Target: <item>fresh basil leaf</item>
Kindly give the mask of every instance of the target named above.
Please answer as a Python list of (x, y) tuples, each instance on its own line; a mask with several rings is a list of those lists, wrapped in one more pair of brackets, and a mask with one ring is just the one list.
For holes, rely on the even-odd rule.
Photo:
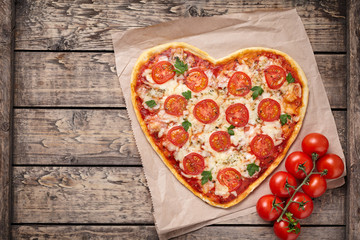
[(286, 112), (285, 114), (281, 114), (280, 117), (280, 121), (281, 125), (285, 125), (286, 124), (288, 119), (290, 120), (291, 119), (291, 115), (288, 115)]
[(146, 103), (148, 107), (152, 108), (156, 106), (157, 105), (155, 101), (154, 100), (150, 100), (145, 102)]
[(182, 121), (182, 126), (184, 127), (185, 131), (188, 131), (189, 127), (193, 125), (187, 120), (186, 119), (183, 123)]
[(262, 86), (253, 86), (255, 87), (251, 88), (251, 91), (253, 91), (252, 97), (254, 100), (265, 91), (260, 87)]
[(201, 182), (202, 186), (203, 185), (209, 181), (212, 181), (212, 176), (211, 171), (204, 171), (200, 174), (202, 175)]
[(176, 56), (176, 60), (174, 65), (175, 69), (175, 72), (179, 74), (183, 74), (184, 72), (188, 70), (188, 65), (183, 62), (177, 57)]
[(192, 94), (190, 90), (187, 91), (183, 92), (182, 91), (182, 95), (188, 100), (192, 97)]
[(231, 125), (227, 128), (228, 130), (229, 135), (234, 135), (234, 131), (232, 129), (236, 128), (234, 127), (236, 126)]
[(290, 72), (289, 74), (288, 72), (288, 76), (287, 74), (286, 79), (288, 83), (292, 83), (296, 81), (295, 80)]
[(251, 176), (257, 171), (259, 171), (259, 166), (254, 163), (249, 164), (247, 166), (247, 170), (250, 176)]

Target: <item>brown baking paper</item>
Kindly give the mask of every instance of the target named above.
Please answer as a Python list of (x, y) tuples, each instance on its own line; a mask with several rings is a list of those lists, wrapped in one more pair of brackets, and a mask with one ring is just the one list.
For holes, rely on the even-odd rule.
[[(215, 58), (221, 58), (239, 49), (249, 47), (266, 47), (278, 49), (288, 54), (298, 62), (307, 76), (310, 90), (309, 104), (303, 126), (296, 140), (289, 150), (291, 152), (301, 150), (301, 141), (305, 135), (311, 132), (323, 133), (329, 139), (330, 145), (329, 152), (337, 154), (344, 160), (344, 155), (340, 143), (335, 123), (310, 43), (300, 18), (295, 10), (288, 11), (239, 13), (241, 14), (204, 18), (188, 18), (164, 23), (154, 26), (112, 34), (115, 53), (117, 72), (125, 100), (135, 138), (141, 157), (146, 177), (152, 198), (156, 228), (160, 238), (164, 239), (180, 235), (207, 225), (249, 214), (254, 212), (256, 203), (259, 197), (270, 192), (268, 184), (270, 176), (242, 202), (228, 209), (222, 209), (211, 206), (204, 202), (194, 195), (175, 178), (150, 145), (142, 131), (135, 115), (131, 101), (130, 81), (132, 69), (138, 57), (144, 50), (164, 43), (176, 41), (186, 42), (206, 52)], [(345, 182), (342, 178), (328, 183), (331, 188), (340, 186)], [(285, 170), (284, 160), (277, 170)]]

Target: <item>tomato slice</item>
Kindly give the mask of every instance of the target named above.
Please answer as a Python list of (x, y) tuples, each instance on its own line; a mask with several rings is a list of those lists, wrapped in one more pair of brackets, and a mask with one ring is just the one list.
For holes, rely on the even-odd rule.
[(265, 158), (271, 155), (274, 147), (274, 143), (271, 137), (267, 135), (263, 134), (258, 134), (260, 135), (255, 136), (251, 142), (250, 145), (252, 151), (257, 157), (261, 158)]
[(228, 90), (232, 95), (237, 96), (245, 96), (250, 90), (252, 85), (250, 77), (245, 73), (243, 72), (235, 72), (231, 77), (228, 83)]
[(194, 92), (199, 92), (203, 90), (207, 87), (208, 83), (208, 79), (207, 75), (201, 70), (199, 69), (193, 69), (189, 71), (185, 81), (186, 86)]
[(178, 116), (182, 116), (183, 112), (186, 108), (187, 104), (187, 99), (186, 101), (185, 97), (178, 95), (170, 95), (165, 101), (164, 106), (165, 112), (171, 115)]
[(205, 124), (211, 123), (217, 119), (219, 115), (220, 109), (219, 111), (219, 107), (216, 102), (210, 99), (206, 99), (201, 101), (196, 104), (193, 110), (193, 113), (197, 120)]
[(176, 146), (181, 147), (186, 143), (189, 137), (189, 135), (187, 131), (181, 126), (177, 126), (170, 129), (167, 134), (167, 137), (170, 142)]
[(235, 103), (237, 104), (233, 104), (228, 107), (225, 113), (226, 115), (226, 120), (231, 124), (236, 127), (243, 127), (248, 123), (249, 119), (249, 112), (245, 105), (240, 103)]
[(205, 167), (204, 159), (200, 154), (196, 153), (191, 153), (184, 157), (183, 161), (183, 165), (185, 174), (193, 175), (197, 175), (203, 172), (203, 171)]
[(266, 81), (270, 89), (278, 89), (282, 86), (286, 79), (286, 74), (284, 69), (279, 66), (274, 65), (270, 65), (264, 72)]
[(222, 152), (226, 151), (230, 148), (231, 142), (229, 133), (224, 131), (219, 131), (212, 133), (209, 139), (210, 145), (214, 150), (218, 152)]
[(173, 78), (175, 74), (175, 70), (173, 65), (170, 62), (166, 61), (161, 61), (157, 63), (152, 67), (152, 79), (158, 84), (162, 84)]
[(237, 190), (241, 185), (242, 183), (241, 175), (236, 169), (232, 168), (224, 168), (219, 171), (217, 175), (217, 178), (220, 183), (221, 184), (227, 186), (230, 192)]
[(259, 103), (258, 108), (258, 116), (264, 121), (270, 122), (273, 121), (278, 120), (280, 117), (281, 109), (280, 105), (277, 101), (270, 98), (265, 98)]

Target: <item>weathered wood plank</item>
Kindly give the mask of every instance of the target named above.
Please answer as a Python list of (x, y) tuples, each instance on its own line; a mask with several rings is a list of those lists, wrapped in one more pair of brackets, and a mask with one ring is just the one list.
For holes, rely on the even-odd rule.
[(13, 33), (14, 19), (14, 5), (12, 0), (0, 0), (0, 227), (0, 239), (6, 239), (10, 238), (11, 206), (11, 157), (12, 151), (11, 147), (12, 139), (11, 132), (12, 134), (12, 100), (13, 61), (14, 37)]
[[(14, 164), (72, 165), (140, 165), (141, 163), (138, 152), (127, 115), (126, 110), (69, 110), (29, 109), (16, 109), (14, 113)], [(333, 111), (343, 149), (346, 149), (346, 137), (345, 139), (346, 126), (345, 111)]]
[(49, 50), (112, 50), (110, 30), (126, 30), (131, 28), (142, 27), (183, 17), (212, 16), (243, 12), (247, 11), (277, 9), (282, 10), (296, 8), (303, 21), (313, 47), (314, 51), (345, 51), (345, 5), (345, 1), (341, 0), (328, 1), (324, 2), (315, 0), (307, 1), (284, 1), (280, 0), (272, 1), (243, 1), (231, 0), (224, 4), (221, 0), (211, 1), (198, 1), (194, 0), (186, 1), (110, 1), (103, 2), (73, 1), (35, 1), (26, 0), (17, 2), (16, 35), (16, 49)]
[[(13, 239), (36, 239), (41, 240), (45, 239), (50, 240), (54, 239), (75, 240), (90, 239), (94, 240), (113, 239), (144, 239), (153, 240), (158, 239), (154, 226), (40, 226), (26, 226), (13, 226)], [(213, 226), (208, 226), (196, 231), (174, 238), (175, 239), (220, 239), (224, 240), (229, 239), (276, 239), (271, 226), (263, 227), (252, 227), (229, 226), (225, 227)], [(345, 233), (345, 227), (305, 227), (307, 226), (301, 228), (301, 233), (299, 239), (312, 239), (316, 238), (321, 239), (332, 240), (344, 239)]]
[(360, 183), (360, 123), (360, 61), (360, 2), (355, 0), (350, 0), (347, 5), (348, 13), (348, 58), (347, 57), (348, 75), (347, 81), (348, 89), (348, 108), (347, 123), (348, 155), (347, 159), (348, 185), (347, 210), (347, 220), (346, 218), (347, 226), (347, 239), (353, 240), (355, 239), (359, 239), (360, 225), (360, 191), (359, 187)]
[[(14, 210), (13, 223), (100, 223), (123, 224), (131, 223), (144, 224), (153, 224), (153, 218), (151, 212), (151, 199), (145, 182), (145, 178), (141, 167), (14, 167), (13, 188)], [(329, 190), (322, 196), (314, 200), (315, 207), (312, 216), (302, 221), (303, 224), (312, 225), (344, 225), (344, 215), (345, 187), (337, 189)], [(248, 216), (240, 217), (224, 224), (268, 224), (255, 214)]]
[[(91, 53), (71, 52), (65, 53), (43, 52), (17, 52), (15, 55), (15, 106), (29, 106), (33, 107), (42, 106), (64, 106), (103, 107), (124, 107), (125, 104), (119, 82), (115, 72), (114, 53)], [(328, 55), (318, 54), (316, 58), (319, 68), (328, 96), (330, 103), (333, 108), (346, 108), (346, 63), (346, 57), (344, 54), (334, 55)]]

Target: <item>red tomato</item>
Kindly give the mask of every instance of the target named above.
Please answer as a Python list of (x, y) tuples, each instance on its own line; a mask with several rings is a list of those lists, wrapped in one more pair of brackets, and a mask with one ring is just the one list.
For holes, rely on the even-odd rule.
[[(301, 208), (299, 204), (294, 202), (290, 203), (287, 210), (291, 213), (292, 213), (295, 218), (302, 219), (306, 218), (311, 215), (311, 214), (313, 211), (313, 202), (311, 198), (306, 194), (301, 192), (297, 192), (294, 196), (292, 200), (298, 202), (303, 202), (305, 203)], [(289, 200), (288, 198), (287, 203)]]
[(168, 97), (167, 98), (164, 103), (164, 108), (166, 113), (172, 115), (177, 116), (181, 116), (183, 115), (183, 111), (186, 110), (187, 102), (187, 101), (185, 98), (185, 97), (178, 95), (172, 95)]
[(323, 135), (318, 133), (311, 133), (306, 136), (305, 137), (302, 142), (302, 149), (307, 155), (312, 156), (312, 153), (317, 153), (319, 156), (320, 157), (324, 155), (327, 152), (329, 145), (328, 139)]
[[(275, 222), (273, 228), (274, 232), (279, 239), (284, 240), (293, 240), (297, 239), (300, 233), (301, 226), (300, 226), (299, 222), (294, 226), (290, 225), (291, 230), (290, 228), (289, 230), (289, 223), (287, 218), (284, 219), (286, 220), (282, 220), (279, 222)], [(298, 231), (296, 234), (296, 230)]]
[(170, 62), (166, 61), (161, 61), (157, 63), (152, 67), (152, 79), (158, 84), (162, 84), (173, 78), (175, 74), (175, 70), (173, 65)]
[(220, 112), (219, 107), (216, 102), (210, 99), (206, 99), (201, 101), (196, 104), (193, 110), (193, 113), (196, 118), (196, 119), (205, 124), (211, 123), (217, 119), (219, 115)]
[(281, 109), (280, 105), (277, 101), (270, 98), (265, 98), (259, 103), (258, 108), (258, 116), (264, 121), (270, 122), (273, 121), (278, 120), (280, 117)]
[(207, 75), (201, 70), (199, 69), (193, 69), (189, 71), (185, 81), (186, 86), (194, 92), (199, 92), (203, 90), (207, 87), (208, 83), (208, 79)]
[(285, 162), (285, 166), (287, 171), (296, 178), (299, 179), (303, 179), (307, 176), (305, 174), (301, 169), (300, 171), (299, 166), (302, 165), (305, 169), (306, 173), (309, 174), (313, 168), (313, 162), (311, 158), (303, 152), (298, 151), (290, 154), (287, 158)]
[(243, 127), (248, 123), (249, 119), (249, 112), (245, 105), (240, 103), (236, 103), (231, 105), (227, 108), (225, 113), (226, 115), (226, 120), (231, 124), (236, 127)]
[(327, 179), (332, 179), (340, 177), (344, 171), (344, 164), (341, 158), (338, 156), (334, 154), (327, 154), (322, 157), (316, 162), (316, 167), (319, 172), (323, 172), (326, 168), (327, 170), (327, 174), (323, 177)]
[(220, 183), (221, 184), (227, 186), (229, 190), (229, 192), (237, 190), (241, 185), (242, 183), (241, 175), (236, 169), (232, 168), (224, 168), (219, 171), (217, 175), (217, 178)]
[(184, 157), (183, 161), (183, 165), (185, 174), (193, 175), (197, 175), (203, 172), (203, 171), (205, 167), (204, 158), (199, 154), (195, 153), (191, 153)]
[(170, 129), (167, 134), (167, 137), (170, 142), (176, 146), (181, 147), (186, 143), (189, 137), (189, 135), (187, 131), (181, 126), (177, 126)]
[[(293, 194), (295, 190), (293, 190), (297, 187), (297, 183), (296, 180), (292, 175), (287, 172), (283, 171), (279, 171), (272, 176), (269, 183), (272, 193), (278, 197), (289, 197)], [(290, 187), (286, 188), (287, 185), (293, 186), (294, 188)]]
[(274, 65), (270, 65), (264, 72), (265, 74), (265, 78), (268, 85), (271, 89), (278, 89), (282, 86), (286, 79), (286, 74), (284, 70), (284, 69), (279, 66)]
[(252, 85), (250, 77), (245, 73), (243, 72), (235, 72), (231, 77), (228, 83), (228, 89), (229, 93), (235, 96), (245, 96), (250, 90)]
[(263, 134), (259, 134), (254, 137), (251, 142), (250, 145), (251, 150), (254, 154), (255, 155), (260, 158), (265, 158), (271, 155), (273, 151), (274, 145), (272, 138), (270, 136)]
[(327, 183), (324, 177), (323, 177), (319, 174), (314, 174), (310, 176), (309, 179), (308, 185), (303, 185), (302, 188), (303, 191), (312, 198), (320, 197), (320, 196), (324, 194), (327, 188)]
[(277, 219), (281, 214), (282, 213), (282, 209), (278, 207), (273, 207), (273, 203), (278, 204), (279, 204), (283, 209), (284, 205), (280, 199), (273, 195), (269, 194), (270, 195), (265, 195), (260, 198), (257, 202), (256, 208), (258, 214), (263, 220), (268, 221), (273, 221)]
[(219, 131), (212, 133), (209, 139), (210, 145), (214, 150), (218, 152), (222, 152), (226, 151), (230, 148), (231, 142), (229, 133), (224, 131)]

